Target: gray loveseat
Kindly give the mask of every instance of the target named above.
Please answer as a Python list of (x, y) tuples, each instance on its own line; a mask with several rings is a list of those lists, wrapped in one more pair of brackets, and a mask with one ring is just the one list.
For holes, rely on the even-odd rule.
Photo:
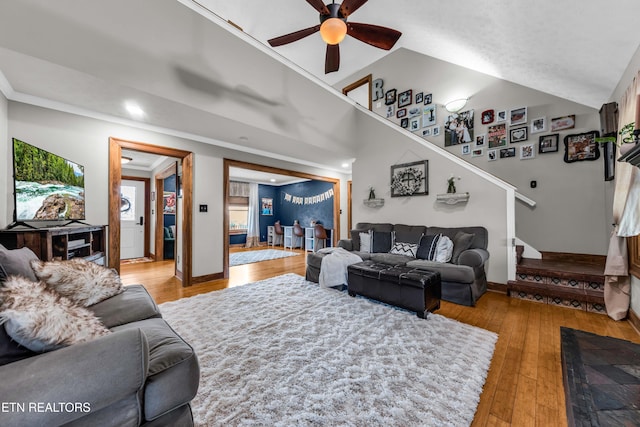
[[(0, 414), (0, 426), (55, 426), (59, 425), (80, 426), (193, 426), (193, 419), (189, 403), (197, 392), (199, 381), (199, 365), (195, 352), (162, 318), (157, 306), (142, 285), (126, 286), (124, 292), (88, 307), (113, 333), (87, 342), (76, 344), (45, 353), (35, 353), (17, 344), (7, 333), (4, 325), (0, 325), (0, 398), (4, 406)], [(0, 287), (4, 274), (17, 274), (15, 265), (4, 263), (0, 263)]]
[[(357, 254), (363, 259), (393, 265), (405, 265), (409, 267), (439, 272), (441, 276), (441, 299), (447, 301), (472, 307), (476, 302), (487, 290), (487, 282), (485, 270), (485, 264), (489, 258), (488, 245), (488, 233), (486, 228), (480, 226), (460, 227), (432, 227), (417, 225), (408, 225), (384, 223), (358, 223), (351, 233), (351, 239), (339, 240), (338, 246)], [(453, 257), (451, 262), (443, 263), (416, 258), (411, 256), (388, 253), (389, 244), (376, 248), (376, 243), (372, 245), (371, 252), (367, 253), (361, 252), (359, 233), (368, 231), (375, 233), (374, 242), (377, 235), (386, 238), (391, 233), (395, 242), (402, 242), (419, 244), (423, 236), (442, 234), (454, 241)], [(311, 253), (307, 255), (306, 279), (318, 283), (322, 259), (326, 253)], [(467, 237), (465, 244), (456, 244), (456, 236), (460, 232), (474, 237)]]

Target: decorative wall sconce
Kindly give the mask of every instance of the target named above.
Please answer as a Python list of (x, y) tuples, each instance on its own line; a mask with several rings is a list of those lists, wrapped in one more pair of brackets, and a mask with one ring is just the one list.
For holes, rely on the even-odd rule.
[(453, 113), (455, 113), (459, 112), (462, 108), (464, 108), (468, 100), (468, 98), (461, 98), (449, 102), (445, 104), (445, 108), (448, 112)]

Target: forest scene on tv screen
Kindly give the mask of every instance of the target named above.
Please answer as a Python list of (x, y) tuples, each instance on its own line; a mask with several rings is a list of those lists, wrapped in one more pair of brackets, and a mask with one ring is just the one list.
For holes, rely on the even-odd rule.
[(14, 162), (14, 178), (17, 221), (34, 220), (74, 220), (85, 219), (84, 168), (80, 165), (21, 141), (14, 138), (13, 142)]

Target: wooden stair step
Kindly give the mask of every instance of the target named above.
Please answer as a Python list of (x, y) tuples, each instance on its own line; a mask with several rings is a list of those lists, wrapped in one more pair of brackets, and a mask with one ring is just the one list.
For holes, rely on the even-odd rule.
[(521, 281), (509, 281), (508, 286), (509, 291), (521, 291), (529, 293), (538, 293), (544, 296), (561, 298), (566, 299), (577, 299), (581, 301), (595, 303), (600, 303), (604, 304), (604, 295), (603, 291), (580, 288), (574, 288), (552, 285), (530, 282)]
[(599, 263), (590, 264), (561, 261), (549, 261), (542, 259), (533, 259), (523, 258), (520, 264), (516, 266), (516, 274), (525, 274), (531, 276), (537, 276), (564, 279), (565, 280), (576, 280), (586, 282), (595, 282), (604, 283), (604, 266)]

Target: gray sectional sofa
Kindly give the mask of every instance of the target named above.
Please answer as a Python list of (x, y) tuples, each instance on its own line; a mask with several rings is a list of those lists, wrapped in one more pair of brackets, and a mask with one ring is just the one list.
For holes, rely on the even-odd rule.
[[(4, 325), (0, 326), (0, 401), (12, 403), (0, 412), (0, 426), (55, 426), (59, 425), (80, 426), (193, 426), (193, 421), (190, 403), (198, 390), (200, 371), (197, 357), (192, 347), (186, 342), (163, 320), (158, 307), (142, 285), (125, 286), (123, 292), (87, 307), (112, 333), (92, 340), (41, 353), (29, 350), (12, 339)], [(14, 256), (29, 249), (2, 252), (13, 257), (13, 262), (0, 262), (0, 286), (7, 275), (27, 276), (24, 254)]]
[[(485, 265), (489, 258), (487, 229), (481, 226), (457, 227), (444, 227), (382, 223), (358, 223), (351, 233), (351, 239), (339, 240), (338, 246), (355, 253), (363, 259), (393, 265), (403, 265), (414, 268), (440, 272), (441, 278), (442, 300), (473, 307), (476, 302), (487, 290), (487, 283)], [(450, 238), (454, 243), (452, 260), (446, 263), (436, 262), (405, 255), (389, 253), (386, 241), (391, 236), (392, 241), (419, 244), (423, 236), (441, 234)], [(309, 253), (307, 257), (306, 279), (318, 283), (322, 259), (327, 253)], [(373, 244), (369, 253), (361, 252), (359, 233), (368, 231), (375, 233), (374, 240), (379, 235), (382, 246)], [(468, 236), (464, 243), (455, 241), (459, 232)]]

